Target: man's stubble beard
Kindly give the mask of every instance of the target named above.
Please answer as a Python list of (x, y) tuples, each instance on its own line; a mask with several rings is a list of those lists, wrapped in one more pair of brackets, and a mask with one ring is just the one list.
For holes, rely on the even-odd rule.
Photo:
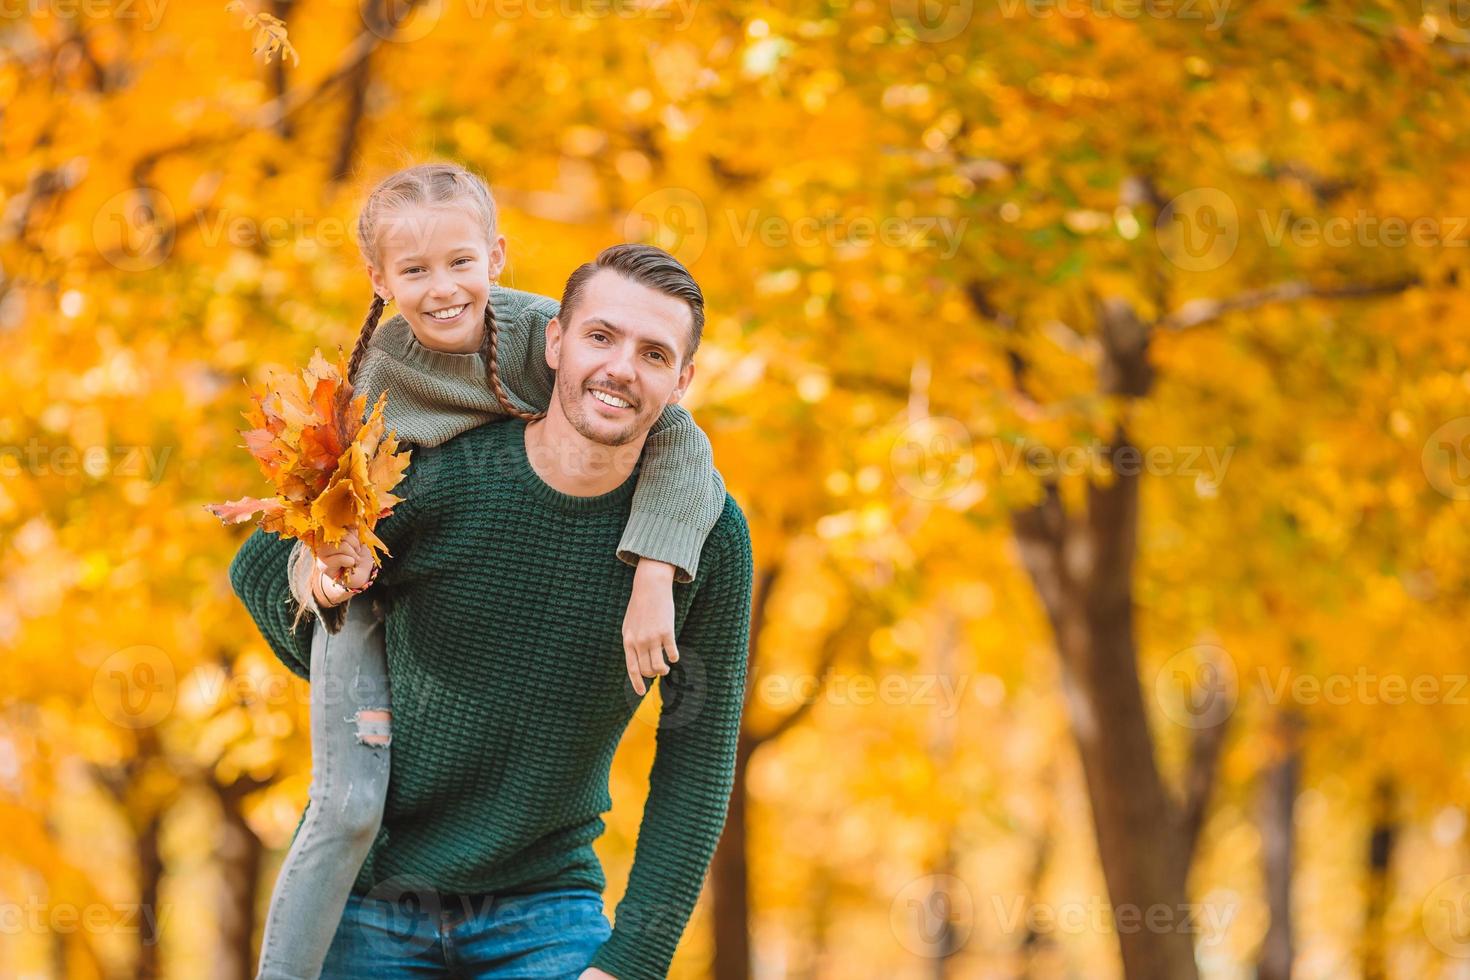
[(580, 383), (566, 379), (558, 372), (556, 379), (556, 393), (564, 415), (575, 431), (589, 440), (605, 446), (614, 447), (625, 445), (633, 441), (640, 431), (641, 413), (636, 413), (626, 428), (608, 437), (589, 424), (586, 415), (583, 397), (585, 390)]

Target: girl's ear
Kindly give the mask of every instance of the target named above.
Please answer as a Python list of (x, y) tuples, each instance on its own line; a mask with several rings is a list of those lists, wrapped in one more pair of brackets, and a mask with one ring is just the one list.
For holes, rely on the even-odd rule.
[(492, 282), (496, 281), (503, 270), (506, 260), (506, 240), (503, 235), (499, 235), (490, 243), (489, 260), (489, 276)]
[(377, 267), (371, 263), (368, 263), (367, 268), (375, 293), (386, 302), (392, 302), (392, 297), (388, 289), (385, 278)]

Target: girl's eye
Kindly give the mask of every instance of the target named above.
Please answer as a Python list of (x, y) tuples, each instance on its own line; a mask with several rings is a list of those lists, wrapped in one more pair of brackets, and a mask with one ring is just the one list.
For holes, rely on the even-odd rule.
[(402, 272), (403, 275), (410, 275), (415, 274), (422, 271), (422, 267), (412, 267), (407, 269)]
[(473, 262), (473, 259), (466, 257), (455, 260), (457, 261), (453, 264), (458, 265), (462, 263), (469, 263)]

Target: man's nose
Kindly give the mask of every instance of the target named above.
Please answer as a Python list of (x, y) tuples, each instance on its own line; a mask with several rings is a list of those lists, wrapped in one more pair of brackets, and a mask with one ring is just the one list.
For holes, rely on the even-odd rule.
[(631, 344), (619, 344), (611, 354), (607, 366), (608, 376), (630, 384), (636, 376), (635, 352)]

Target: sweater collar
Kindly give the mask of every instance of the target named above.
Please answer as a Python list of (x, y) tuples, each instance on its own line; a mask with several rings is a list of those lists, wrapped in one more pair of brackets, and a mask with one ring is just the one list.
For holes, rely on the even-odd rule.
[[(442, 376), (480, 382), (485, 378), (485, 362), (478, 352), (454, 353), (433, 350), (423, 345), (416, 337), (406, 319), (399, 313), (377, 327), (370, 345), (384, 352), (397, 361), (425, 375)], [(487, 388), (486, 397), (491, 398)]]
[(582, 496), (563, 493), (544, 481), (531, 465), (526, 448), (525, 435), (527, 424), (524, 420), (513, 419), (503, 423), (509, 443), (506, 452), (511, 461), (511, 470), (530, 498), (549, 507), (566, 512), (585, 513), (624, 508), (630, 504), (636, 487), (641, 464), (635, 464), (633, 471), (621, 485), (603, 494), (591, 496)]

